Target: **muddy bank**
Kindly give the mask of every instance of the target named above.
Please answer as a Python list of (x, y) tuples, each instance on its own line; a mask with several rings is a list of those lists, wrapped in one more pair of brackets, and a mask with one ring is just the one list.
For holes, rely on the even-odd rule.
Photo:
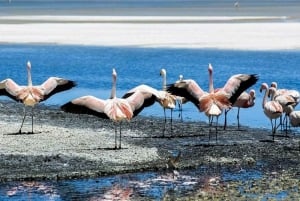
[(177, 169), (193, 168), (202, 165), (208, 165), (213, 167), (224, 166), (252, 166), (262, 161), (267, 165), (263, 166), (266, 171), (286, 172), (296, 178), (300, 178), (300, 162), (299, 158), (300, 152), (300, 135), (291, 131), (286, 138), (284, 133), (279, 132), (280, 136), (275, 136), (275, 142), (271, 142), (270, 130), (264, 130), (245, 127), (240, 130), (232, 126), (225, 131), (219, 126), (218, 139), (216, 143), (214, 134), (209, 138), (209, 128), (204, 122), (181, 122), (175, 119), (172, 132), (168, 123), (164, 131), (164, 121), (158, 118), (144, 117), (137, 117), (129, 123), (125, 122), (122, 125), (122, 149), (114, 151), (114, 126), (109, 120), (103, 120), (93, 116), (68, 114), (61, 111), (56, 106), (48, 107), (41, 105), (34, 109), (34, 133), (30, 135), (31, 127), (30, 115), (26, 118), (22, 134), (18, 133), (22, 119), (23, 105), (8, 101), (1, 101), (0, 106), (1, 119), (0, 124), (0, 181), (17, 180), (63, 179), (70, 178), (95, 177), (104, 175), (149, 170), (164, 170), (171, 165), (169, 161), (176, 154), (181, 153), (179, 160), (175, 165)]

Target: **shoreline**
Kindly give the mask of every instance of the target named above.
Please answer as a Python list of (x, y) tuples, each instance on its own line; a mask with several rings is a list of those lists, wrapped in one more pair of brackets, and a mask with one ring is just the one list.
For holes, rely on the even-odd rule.
[(8, 101), (1, 101), (0, 109), (2, 116), (0, 123), (1, 128), (0, 137), (0, 159), (0, 181), (35, 180), (55, 180), (81, 178), (94, 178), (106, 175), (112, 175), (131, 172), (156, 171), (168, 170), (167, 165), (172, 153), (180, 151), (182, 155), (176, 169), (196, 168), (203, 165), (230, 166), (238, 164), (242, 166), (254, 165), (262, 161), (267, 164), (266, 171), (284, 171), (293, 175), (298, 179), (300, 174), (300, 164), (298, 159), (300, 136), (290, 133), (288, 138), (275, 136), (275, 142), (268, 142), (271, 138), (269, 130), (255, 129), (244, 127), (239, 132), (234, 126), (230, 126), (228, 130), (224, 131), (220, 129), (217, 144), (214, 139), (214, 134), (209, 142), (208, 137), (208, 125), (202, 122), (183, 122), (175, 121), (173, 125), (174, 132), (170, 134), (170, 128), (167, 124), (165, 135), (168, 137), (162, 137), (163, 122), (161, 118), (143, 117), (138, 116), (129, 123), (124, 122), (122, 131), (123, 135), (122, 142), (123, 150), (113, 150), (114, 140), (114, 132), (112, 123), (107, 120), (103, 120), (93, 116), (68, 114), (61, 111), (56, 107), (51, 107), (40, 105), (35, 109), (34, 124), (34, 134), (25, 133), (31, 130), (31, 122), (29, 116), (25, 121), (24, 134), (15, 134), (21, 124), (23, 105)]

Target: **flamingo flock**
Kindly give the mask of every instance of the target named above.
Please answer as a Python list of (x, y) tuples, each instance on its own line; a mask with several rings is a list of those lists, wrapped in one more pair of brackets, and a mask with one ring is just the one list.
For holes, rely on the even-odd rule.
[[(209, 140), (212, 131), (214, 118), (215, 120), (215, 138), (217, 143), (218, 135), (218, 117), (224, 113), (225, 115), (224, 130), (227, 126), (227, 113), (234, 107), (238, 107), (237, 120), (238, 129), (240, 129), (240, 108), (251, 108), (255, 103), (255, 90), (251, 89), (248, 94), (246, 90), (256, 84), (259, 78), (257, 74), (236, 74), (231, 76), (227, 81), (223, 87), (214, 89), (213, 80), (213, 68), (211, 64), (208, 65), (208, 78), (209, 86), (208, 91), (203, 90), (195, 80), (191, 79), (183, 79), (182, 74), (175, 83), (167, 84), (167, 73), (165, 69), (161, 69), (160, 74), (162, 77), (162, 89), (158, 90), (148, 85), (141, 84), (129, 90), (120, 98), (116, 97), (117, 83), (117, 73), (115, 68), (112, 69), (112, 81), (111, 96), (106, 99), (102, 99), (89, 95), (76, 98), (62, 105), (61, 109), (65, 112), (79, 114), (87, 114), (96, 116), (105, 119), (109, 119), (114, 123), (115, 139), (115, 145), (113, 149), (122, 149), (121, 143), (122, 135), (121, 129), (123, 121), (130, 121), (141, 112), (144, 108), (152, 106), (156, 102), (162, 106), (164, 113), (164, 125), (167, 122), (166, 109), (171, 110), (171, 134), (172, 132), (172, 112), (175, 108), (177, 103), (181, 109), (183, 103), (190, 102), (194, 104), (199, 112), (203, 112), (208, 118), (209, 128)], [(28, 60), (27, 65), (27, 86), (21, 86), (9, 78), (5, 79), (0, 82), (0, 95), (4, 95), (24, 104), (24, 114), (19, 132), (21, 134), (26, 115), (26, 108), (31, 107), (31, 118), (32, 128), (30, 133), (33, 133), (33, 111), (35, 106), (39, 103), (46, 100), (53, 95), (60, 92), (69, 90), (77, 85), (74, 81), (57, 77), (49, 77), (42, 85), (33, 85), (31, 73), (31, 64)], [(277, 127), (276, 121), (279, 117), (283, 117), (286, 122), (280, 121), (281, 125), (287, 125), (289, 120), (291, 126), (300, 126), (300, 111), (295, 111), (295, 106), (300, 102), (300, 94), (297, 90), (278, 89), (276, 81), (270, 84), (270, 88), (267, 83), (261, 83), (260, 92), (264, 91), (264, 97), (262, 102), (262, 106), (264, 113), (271, 123), (272, 128), (273, 142)], [(119, 137), (119, 143), (117, 142)]]

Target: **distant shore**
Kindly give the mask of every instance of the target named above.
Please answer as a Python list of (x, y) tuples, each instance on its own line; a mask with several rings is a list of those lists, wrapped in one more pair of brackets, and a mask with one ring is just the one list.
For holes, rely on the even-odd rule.
[(246, 50), (300, 50), (300, 23), (293, 21), (286, 21), (290, 18), (283, 16), (266, 16), (248, 17), (244, 16), (220, 17), (163, 17), (135, 16), (133, 17), (123, 16), (19, 16), (0, 16), (0, 28), (1, 32), (0, 43), (5, 44), (9, 43), (14, 44), (52, 44), (75, 45), (108, 46), (132, 47), (193, 48), (212, 48)]

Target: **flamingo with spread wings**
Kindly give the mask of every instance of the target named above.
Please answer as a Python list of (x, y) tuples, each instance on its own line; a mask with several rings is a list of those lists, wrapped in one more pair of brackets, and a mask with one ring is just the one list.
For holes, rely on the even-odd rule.
[(33, 133), (33, 110), (34, 106), (41, 102), (46, 100), (53, 95), (59, 92), (64, 91), (70, 89), (76, 85), (74, 81), (68, 80), (62, 78), (56, 77), (50, 77), (41, 85), (34, 86), (32, 83), (31, 68), (31, 64), (28, 60), (27, 64), (28, 82), (28, 86), (21, 86), (16, 83), (12, 79), (8, 78), (0, 82), (0, 95), (4, 95), (9, 97), (16, 101), (21, 102), (25, 105), (24, 110), (24, 115), (21, 126), (18, 133), (22, 133), (21, 131), (26, 115), (26, 106), (32, 107), (32, 129), (31, 133)]
[[(255, 98), (256, 98), (255, 94), (255, 90), (253, 89), (252, 89), (248, 92), (250, 93), (244, 92), (242, 93), (235, 102), (232, 106), (232, 107), (236, 107), (238, 108), (237, 117), (238, 127), (238, 131), (240, 128), (240, 119), (239, 121), (240, 113), (240, 108), (246, 108), (253, 107), (255, 103)], [(225, 115), (224, 124), (224, 130), (226, 130), (227, 124), (227, 113), (231, 110), (229, 109), (230, 110), (225, 110), (224, 115)]]
[[(134, 117), (142, 111), (144, 107), (147, 107), (155, 103), (156, 98), (154, 94), (143, 91), (137, 90), (131, 93), (129, 93), (123, 98), (116, 98), (116, 86), (117, 74), (114, 68), (112, 71), (112, 84), (111, 97), (105, 100), (97, 98), (93, 96), (85, 96), (77, 98), (63, 105), (61, 108), (65, 112), (81, 114), (88, 114), (96, 116), (101, 118), (108, 119), (112, 120), (115, 125), (115, 149), (121, 149), (121, 123), (124, 120), (130, 121)], [(117, 123), (120, 123), (119, 138), (119, 146), (117, 146)]]
[[(200, 112), (204, 112), (209, 119), (209, 124), (211, 128), (213, 117), (217, 118), (221, 115), (223, 110), (231, 108), (232, 105), (240, 95), (241, 93), (256, 83), (258, 79), (258, 76), (254, 74), (249, 75), (247, 74), (238, 74), (231, 76), (222, 89), (214, 90), (213, 86), (212, 71), (212, 67), (210, 64), (208, 69), (209, 73), (209, 92), (203, 91), (200, 87), (195, 81), (191, 79), (187, 80), (183, 80), (182, 82), (168, 85), (167, 91), (175, 95), (184, 97), (188, 100), (192, 102), (198, 108)], [(217, 121), (216, 123), (216, 141), (217, 139)]]

